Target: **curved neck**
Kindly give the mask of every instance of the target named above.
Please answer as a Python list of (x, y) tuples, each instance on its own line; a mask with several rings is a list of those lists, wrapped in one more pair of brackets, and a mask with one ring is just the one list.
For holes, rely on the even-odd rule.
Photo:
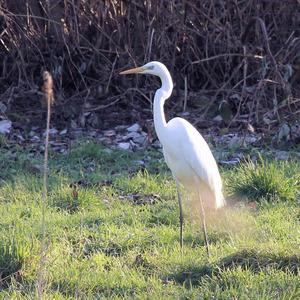
[(154, 122), (155, 130), (160, 141), (163, 145), (164, 137), (167, 135), (166, 130), (167, 124), (164, 112), (164, 106), (165, 100), (167, 100), (170, 96), (172, 92), (173, 88), (173, 84), (172, 79), (169, 73), (169, 72), (162, 77), (161, 78), (162, 85), (160, 89), (157, 90), (154, 97), (154, 105), (153, 109), (154, 113)]

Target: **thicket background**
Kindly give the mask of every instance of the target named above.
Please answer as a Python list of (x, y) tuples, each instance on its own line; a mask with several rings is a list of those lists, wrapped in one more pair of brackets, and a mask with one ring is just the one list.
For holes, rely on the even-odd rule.
[(300, 3), (296, 0), (279, 1), (259, 0), (231, 0), (225, 1), (201, 0), (147, 0), (143, 1), (93, 0), (25, 0), (0, 0), (0, 101), (7, 106), (4, 113), (17, 123), (26, 115), (26, 123), (41, 120), (44, 109), (40, 101), (41, 71), (45, 69), (51, 71), (55, 81), (56, 102), (53, 110), (56, 127), (74, 120), (85, 127), (86, 116), (90, 113), (97, 116), (96, 121), (87, 125), (100, 128), (109, 127), (111, 123), (119, 123), (151, 117), (149, 101), (157, 84), (156, 79), (144, 76), (134, 77), (120, 77), (118, 71), (153, 60), (159, 60), (168, 66), (175, 82), (175, 89), (172, 100), (166, 105), (169, 111), (177, 113), (186, 109), (196, 116), (195, 123), (204, 126), (211, 123), (201, 122), (221, 114), (225, 126), (243, 126), (249, 123), (257, 128), (275, 128), (285, 122), (296, 124), (300, 114), (300, 88), (299, 84), (300, 68)]

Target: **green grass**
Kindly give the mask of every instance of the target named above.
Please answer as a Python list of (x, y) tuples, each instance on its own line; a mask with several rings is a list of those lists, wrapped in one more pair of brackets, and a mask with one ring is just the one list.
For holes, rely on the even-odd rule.
[(257, 164), (255, 164), (250, 160), (246, 162), (232, 171), (231, 176), (228, 176), (228, 187), (231, 193), (246, 197), (252, 200), (263, 200), (272, 201), (276, 200), (283, 201), (296, 201), (299, 196), (300, 184), (300, 171), (299, 162), (295, 161), (281, 161), (277, 162), (273, 160), (270, 161), (260, 158)]
[[(230, 207), (219, 214), (208, 218), (208, 230), (211, 243), (211, 258), (207, 259), (199, 221), (186, 212), (184, 235), (184, 252), (182, 257), (179, 244), (178, 211), (175, 185), (163, 161), (162, 154), (153, 150), (139, 153), (131, 153), (120, 151), (109, 151), (91, 141), (81, 141), (68, 155), (51, 155), (49, 201), (46, 213), (46, 242), (47, 246), (45, 288), (45, 299), (266, 299), (300, 299), (300, 255), (299, 162), (293, 161), (281, 163), (270, 160), (262, 160), (256, 165), (248, 162), (232, 169), (222, 170), (226, 191), (237, 199)], [(40, 203), (42, 187), (41, 174), (31, 171), (30, 165), (41, 163), (41, 157), (28, 158), (28, 153), (17, 149), (13, 152), (0, 152), (2, 169), (0, 191), (0, 299), (32, 299), (36, 297), (36, 285), (41, 237), (40, 225), (41, 213)], [(244, 197), (257, 202), (256, 208), (250, 207)]]

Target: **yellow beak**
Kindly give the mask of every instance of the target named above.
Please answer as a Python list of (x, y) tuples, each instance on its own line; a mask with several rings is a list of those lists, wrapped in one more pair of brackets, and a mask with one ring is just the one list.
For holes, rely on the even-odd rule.
[(136, 67), (138, 68), (134, 68), (120, 72), (119, 74), (122, 75), (131, 74), (140, 73), (144, 71), (146, 69), (143, 67)]

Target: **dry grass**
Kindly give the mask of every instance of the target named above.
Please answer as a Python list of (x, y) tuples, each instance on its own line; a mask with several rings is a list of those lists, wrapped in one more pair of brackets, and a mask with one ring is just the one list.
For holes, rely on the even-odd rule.
[[(41, 67), (50, 70), (53, 75), (58, 96), (55, 111), (59, 113), (69, 111), (70, 105), (79, 107), (75, 114), (83, 110), (102, 111), (112, 104), (124, 104), (132, 108), (134, 97), (141, 97), (141, 93), (135, 93), (135, 89), (128, 89), (128, 79), (115, 76), (118, 70), (134, 65), (138, 65), (150, 60), (159, 60), (167, 64), (171, 71), (177, 86), (177, 98), (184, 98), (178, 91), (184, 89), (184, 78), (187, 78), (188, 90), (198, 93), (194, 100), (190, 95), (187, 105), (201, 106), (199, 113), (205, 115), (223, 100), (228, 103), (233, 113), (229, 125), (236, 123), (261, 123), (262, 118), (275, 120), (274, 125), (281, 122), (283, 117), (297, 118), (299, 114), (299, 86), (297, 89), (297, 77), (300, 71), (299, 64), (299, 4), (297, 0), (281, 1), (200, 1), (118, 1), (56, 1), (55, 5), (47, 7), (46, 1), (28, 0), (26, 5), (20, 7), (17, 1), (9, 1), (1, 0), (0, 21), (2, 25), (0, 40), (1, 70), (0, 87), (0, 101), (4, 101), (10, 110), (33, 110), (32, 102), (38, 92), (39, 79)], [(147, 80), (144, 93), (146, 97), (148, 88), (152, 82)], [(209, 106), (205, 102), (205, 98), (198, 95), (209, 96)], [(39, 101), (36, 101), (36, 111), (40, 108)]]

